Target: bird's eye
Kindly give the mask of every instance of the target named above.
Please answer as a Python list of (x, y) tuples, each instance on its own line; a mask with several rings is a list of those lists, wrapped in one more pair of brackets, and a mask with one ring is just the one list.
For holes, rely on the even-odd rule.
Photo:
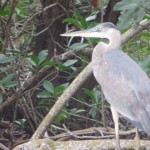
[(103, 29), (100, 27), (96, 30), (101, 31)]

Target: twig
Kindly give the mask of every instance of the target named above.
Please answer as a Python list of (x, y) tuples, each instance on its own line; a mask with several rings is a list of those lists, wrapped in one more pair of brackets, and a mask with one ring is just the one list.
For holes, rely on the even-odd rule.
[(16, 39), (19, 35), (20, 37), (20, 34), (24, 31), (25, 27), (29, 24), (32, 19), (33, 21), (33, 19), (44, 11), (48, 10), (48, 9), (53, 7), (57, 5), (57, 3), (53, 3), (55, 4), (52, 4), (46, 7), (41, 11), (36, 13), (26, 20), (23, 26), (23, 27), (19, 33), (14, 37)]
[[(74, 135), (81, 136), (86, 135), (86, 139), (87, 138), (89, 139), (93, 137), (89, 136), (88, 135), (100, 133), (98, 134), (102, 135), (98, 137), (97, 136), (97, 140), (99, 137), (102, 139), (104, 138), (104, 139), (108, 137), (110, 137), (111, 134), (113, 138), (115, 135), (115, 130), (113, 128), (107, 127), (106, 128), (102, 127), (92, 127), (90, 128), (85, 129), (81, 130), (73, 131), (70, 132)], [(65, 130), (67, 129), (59, 128), (61, 127), (57, 127), (53, 125), (51, 126), (58, 130), (65, 131), (67, 132), (66, 133), (63, 133), (53, 136), (48, 137), (53, 140), (58, 140), (66, 138), (66, 139), (70, 138), (70, 134)], [(119, 130), (121, 131), (119, 131), (120, 135), (121, 136), (125, 136), (133, 134), (135, 134), (136, 129), (135, 131), (135, 129), (130, 129), (132, 130), (124, 131)], [(107, 135), (109, 136), (106, 136)]]
[(67, 134), (68, 132), (70, 136), (71, 135), (73, 137), (77, 139), (100, 139), (113, 138), (114, 136), (115, 135), (103, 136), (84, 136), (86, 135), (79, 136), (70, 131), (63, 123), (63, 126), (67, 132)]
[(73, 51), (68, 51), (64, 53), (54, 57), (54, 60), (59, 60), (64, 61), (70, 59), (68, 58), (72, 58), (76, 56), (76, 54), (77, 56), (79, 52), (81, 54), (82, 53), (84, 55), (91, 55), (92, 51), (92, 49), (88, 47), (89, 48), (85, 48), (79, 51), (75, 51), (71, 52)]
[(1, 143), (0, 144), (0, 148), (3, 150), (9, 150), (6, 146)]
[(77, 114), (74, 114), (68, 113), (79, 118), (83, 118), (83, 119), (92, 121), (98, 123), (99, 125), (103, 125), (103, 123), (97, 120), (85, 117)]
[(64, 128), (57, 127), (56, 125), (51, 125), (51, 127), (57, 129), (57, 130), (66, 131)]
[[(15, 39), (19, 37), (17, 36), (21, 36), (20, 35), (24, 30), (25, 28), (30, 22), (32, 20), (37, 16), (42, 13), (44, 12), (42, 11), (46, 11), (51, 8), (57, 6), (61, 7), (62, 10), (67, 13), (67, 11), (62, 5), (57, 2), (53, 4), (51, 4), (48, 6), (44, 8), (40, 11), (36, 13), (26, 20), (24, 24), (22, 29), (21, 30), (14, 38)], [(36, 36), (48, 30), (50, 26), (49, 26), (37, 34), (34, 36)]]
[(77, 102), (82, 104), (91, 108), (94, 108), (98, 110), (99, 111), (100, 111), (102, 110), (94, 106), (87, 103), (81, 101), (73, 97), (71, 98), (76, 101), (77, 101)]
[(56, 18), (55, 19), (55, 20), (51, 22), (48, 26), (49, 27), (47, 27), (38, 33), (34, 34), (33, 36), (35, 37), (40, 35), (41, 34), (42, 34), (50, 28), (54, 23), (55, 22), (60, 18), (61, 18), (65, 15), (63, 14), (62, 14)]
[[(7, 47), (8, 47), (9, 42), (11, 47), (13, 50), (13, 47), (10, 36), (9, 31), (10, 33), (10, 27), (11, 19), (13, 15), (15, 8), (18, 2), (17, 0), (15, 3), (15, 0), (11, 0), (13, 1), (10, 1), (10, 6), (11, 10), (10, 8), (10, 13), (6, 22), (4, 26), (3, 21), (2, 24), (4, 28), (4, 35), (5, 33), (4, 37), (5, 37), (2, 48), (2, 52), (4, 52), (6, 48)], [(2, 21), (2, 18), (1, 19)]]

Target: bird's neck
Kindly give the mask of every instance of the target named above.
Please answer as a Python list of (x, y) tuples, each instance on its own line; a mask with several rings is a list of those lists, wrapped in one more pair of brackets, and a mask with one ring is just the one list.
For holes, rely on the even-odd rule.
[(105, 49), (110, 50), (114, 50), (119, 49), (121, 45), (122, 37), (119, 30), (118, 32), (117, 32), (113, 33), (112, 33), (109, 35), (108, 36), (109, 43), (107, 44), (108, 43), (104, 43), (105, 47)]
[(93, 51), (92, 57), (92, 61), (94, 62), (98, 60), (100, 61), (101, 57), (106, 53), (109, 51), (115, 50), (119, 50), (121, 45), (121, 42), (122, 38), (120, 32), (115, 32), (115, 34), (113, 33), (109, 34), (106, 38), (110, 41), (108, 42), (102, 40), (99, 44), (97, 44)]
[(101, 48), (105, 51), (115, 50), (120, 48), (121, 44), (122, 38), (121, 34), (119, 30), (118, 31), (114, 30), (116, 31), (113, 30), (111, 30), (106, 34), (105, 35), (102, 39), (101, 42), (97, 45), (100, 49)]

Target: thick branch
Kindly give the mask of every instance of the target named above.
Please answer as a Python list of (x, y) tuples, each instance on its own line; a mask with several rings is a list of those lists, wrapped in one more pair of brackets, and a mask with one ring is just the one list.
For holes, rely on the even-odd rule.
[(133, 29), (132, 28), (128, 30), (128, 31), (124, 33), (122, 38), (122, 42), (125, 43), (135, 36), (137, 34), (143, 30), (147, 28), (147, 30), (149, 25), (150, 27), (150, 20), (144, 19), (146, 20), (141, 21), (139, 25), (139, 28), (137, 30)]
[(82, 83), (88, 79), (92, 73), (92, 69), (91, 69), (92, 67), (90, 62), (89, 65), (79, 74), (69, 86), (59, 98), (57, 101), (46, 116), (32, 137), (32, 139), (38, 138), (42, 138), (45, 132), (50, 124), (57, 115), (61, 110), (65, 104), (79, 88), (82, 84)]
[[(18, 146), (13, 149), (16, 150), (27, 149), (38, 150), (36, 149), (41, 150), (104, 150), (102, 149), (109, 150), (114, 150), (116, 145), (116, 140), (114, 139), (108, 140), (110, 139), (98, 140), (89, 140), (71, 141), (53, 141), (49, 139), (35, 139), (37, 140), (33, 140)], [(120, 140), (121, 145), (121, 149), (124, 150), (135, 150), (136, 144), (134, 140)], [(139, 148), (142, 149), (149, 149), (150, 146), (150, 142), (148, 141), (144, 141), (142, 140), (141, 139)]]

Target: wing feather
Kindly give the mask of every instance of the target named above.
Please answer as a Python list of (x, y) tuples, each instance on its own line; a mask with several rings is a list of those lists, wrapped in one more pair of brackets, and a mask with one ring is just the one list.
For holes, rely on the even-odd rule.
[[(93, 71), (95, 76), (97, 80), (101, 85), (105, 96), (106, 98), (113, 107), (121, 114), (132, 120), (140, 123), (145, 131), (149, 134), (150, 134), (150, 81), (145, 72), (129, 57), (124, 53), (120, 51), (116, 50), (116, 51), (112, 50), (114, 51), (108, 51), (110, 52), (104, 54), (101, 59), (97, 65), (93, 67)], [(98, 68), (100, 72), (96, 73), (96, 71)]]

